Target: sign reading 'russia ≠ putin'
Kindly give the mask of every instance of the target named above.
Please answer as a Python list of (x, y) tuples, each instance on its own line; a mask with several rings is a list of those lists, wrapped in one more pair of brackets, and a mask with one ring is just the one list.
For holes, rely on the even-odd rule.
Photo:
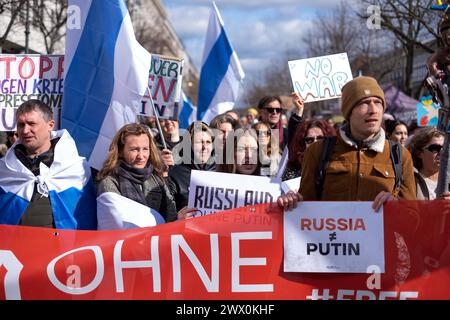
[(371, 202), (304, 202), (293, 211), (284, 215), (284, 272), (328, 272), (365, 273), (373, 266), (377, 266), (384, 273), (384, 264), (383, 215), (382, 210), (376, 214), (371, 207)]

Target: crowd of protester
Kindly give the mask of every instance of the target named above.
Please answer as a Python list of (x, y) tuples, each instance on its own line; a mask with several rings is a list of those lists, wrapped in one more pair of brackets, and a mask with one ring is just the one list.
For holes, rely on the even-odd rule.
[[(51, 108), (37, 100), (31, 100), (18, 107), (17, 131), (7, 133), (7, 143), (0, 149), (1, 155), (0, 166), (2, 191), (15, 190), (17, 195), (21, 195), (30, 202), (12, 216), (6, 216), (8, 209), (0, 212), (0, 223), (45, 227), (70, 226), (74, 229), (120, 229), (134, 227), (126, 222), (126, 214), (142, 215), (144, 224), (154, 225), (192, 217), (197, 209), (188, 207), (191, 170), (224, 172), (232, 174), (280, 177), (283, 181), (301, 177), (299, 190), (291, 191), (279, 197), (276, 202), (288, 211), (303, 200), (316, 200), (373, 201), (376, 211), (387, 201), (395, 199), (435, 199), (440, 156), (445, 136), (434, 127), (420, 128), (408, 138), (408, 124), (398, 120), (382, 120), (386, 106), (383, 92), (374, 78), (358, 77), (346, 84), (342, 92), (341, 110), (346, 121), (336, 124), (330, 119), (303, 118), (304, 102), (298, 93), (292, 93), (292, 110), (288, 119), (279, 96), (263, 96), (256, 107), (251, 107), (241, 116), (233, 110), (218, 115), (208, 124), (197, 120), (181, 133), (177, 120), (160, 119), (162, 133), (157, 130), (155, 118), (144, 119), (137, 123), (125, 125), (118, 131), (109, 147), (109, 153), (100, 171), (83, 172), (85, 180), (91, 180), (95, 185), (96, 197), (77, 197), (64, 215), (57, 213), (55, 201), (64, 201), (64, 197), (54, 199), (48, 195), (53, 193), (42, 177), (58, 165), (58, 154), (68, 151), (59, 146), (62, 137), (67, 137), (70, 146), (76, 151), (76, 145), (66, 130), (55, 131)], [(97, 212), (97, 225), (82, 223), (76, 210), (84, 200), (97, 209), (91, 212)], [(390, 148), (397, 145), (401, 156), (402, 176), (398, 185), (390, 178), (396, 174), (390, 159)], [(325, 146), (332, 140), (332, 147), (322, 176), (318, 176)], [(18, 172), (29, 172), (25, 182), (33, 187), (14, 186)], [(288, 155), (286, 165), (280, 168), (282, 153), (286, 149)], [(3, 206), (14, 206), (14, 199)], [(443, 198), (450, 199), (449, 193), (444, 193)], [(355, 165), (362, 169), (355, 173)], [(134, 208), (123, 212), (120, 208)], [(71, 223), (60, 222), (67, 218)]]

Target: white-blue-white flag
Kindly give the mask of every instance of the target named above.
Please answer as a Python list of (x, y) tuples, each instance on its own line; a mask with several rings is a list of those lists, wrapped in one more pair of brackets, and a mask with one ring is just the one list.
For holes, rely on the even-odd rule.
[(197, 114), (197, 108), (185, 94), (182, 90), (181, 92), (182, 104), (181, 109), (178, 120), (179, 120), (179, 128), (184, 129), (186, 129), (190, 124), (196, 120)]
[(245, 76), (236, 53), (233, 49), (228, 39), (224, 29), (224, 24), (219, 12), (214, 2), (209, 21), (208, 29), (206, 37), (203, 58), (199, 84), (199, 99), (198, 104), (197, 119), (209, 123), (212, 118), (233, 108), (234, 104), (237, 99), (240, 83)]
[(43, 197), (49, 197), (56, 229), (72, 229), (97, 230), (96, 201), (96, 193), (89, 166), (85, 158), (79, 156), (75, 143), (66, 130), (60, 130), (51, 132), (51, 140), (59, 139), (54, 148), (54, 156), (52, 164), (48, 167), (41, 161), (38, 177), (18, 159), (14, 150), (17, 144), (21, 143), (19, 139), (9, 150), (5, 157), (0, 162), (0, 224), (18, 225), (31, 201), (35, 190)]
[(97, 169), (101, 168), (108, 153), (108, 149), (114, 135), (123, 125), (136, 121), (136, 115), (140, 107), (142, 98), (147, 87), (151, 56), (136, 40), (128, 11), (124, 0), (69, 0), (66, 42), (65, 65), (65, 78), (62, 114), (62, 127), (68, 130), (76, 142), (80, 154), (88, 159), (89, 165)]
[(98, 230), (117, 230), (144, 227), (150, 227), (165, 223), (164, 218), (154, 209), (132, 200), (114, 192), (107, 192), (100, 194), (97, 198), (97, 210)]

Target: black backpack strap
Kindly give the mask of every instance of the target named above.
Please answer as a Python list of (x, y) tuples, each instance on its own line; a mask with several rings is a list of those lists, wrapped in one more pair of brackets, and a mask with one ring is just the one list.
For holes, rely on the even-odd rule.
[(392, 193), (394, 197), (398, 197), (402, 181), (402, 146), (396, 142), (390, 141), (389, 139), (390, 149), (390, 156), (393, 164), (395, 175), (395, 184), (394, 189)]
[(319, 165), (316, 172), (316, 179), (315, 183), (316, 187), (316, 192), (317, 200), (320, 200), (322, 195), (324, 182), (327, 168), (328, 168), (333, 150), (335, 146), (337, 137), (335, 136), (324, 137), (323, 141), (322, 150)]

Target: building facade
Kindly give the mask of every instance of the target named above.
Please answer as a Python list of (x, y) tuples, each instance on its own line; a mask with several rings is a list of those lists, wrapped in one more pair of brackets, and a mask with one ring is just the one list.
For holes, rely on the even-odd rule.
[[(65, 27), (67, 4), (67, 0), (13, 0), (0, 8), (0, 40), (9, 28), (4, 42), (0, 44), (1, 48), (0, 52), (17, 54), (26, 52), (28, 47), (28, 53), (55, 54), (64, 54), (65, 42)], [(150, 52), (184, 59), (183, 82), (182, 86), (185, 93), (196, 102), (199, 75), (184, 47), (168, 20), (167, 13), (161, 0), (126, 0), (137, 40)], [(14, 23), (9, 27), (11, 21), (15, 14)]]

